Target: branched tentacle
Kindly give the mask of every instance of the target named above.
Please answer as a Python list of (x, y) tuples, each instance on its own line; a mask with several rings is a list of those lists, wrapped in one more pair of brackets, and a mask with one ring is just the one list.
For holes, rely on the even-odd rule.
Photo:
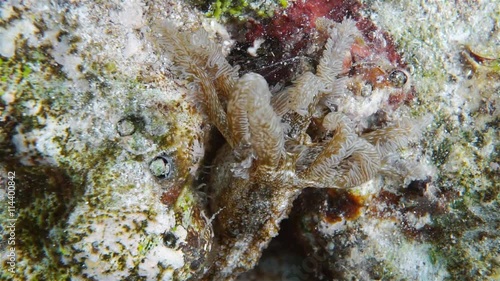
[(363, 184), (376, 176), (389, 162), (396, 163), (389, 158), (396, 150), (406, 145), (419, 129), (407, 121), (376, 131), (359, 135), (352, 121), (329, 104), (344, 91), (347, 78), (343, 73), (344, 63), (359, 32), (353, 20), (344, 20), (341, 24), (325, 19), (319, 19), (316, 23), (318, 30), (328, 33), (329, 37), (315, 74), (311, 72), (302, 73), (292, 86), (272, 96), (266, 81), (260, 74), (248, 73), (238, 79), (238, 67), (230, 66), (216, 43), (202, 29), (193, 33), (179, 33), (172, 23), (158, 25), (153, 29), (161, 35), (156, 41), (162, 49), (171, 54), (171, 59), (182, 77), (189, 81), (211, 123), (216, 126), (227, 142), (217, 153), (210, 177), (211, 207), (216, 217), (214, 224), (219, 240), (206, 264), (206, 271), (202, 280), (234, 280), (238, 274), (255, 266), (263, 250), (278, 233), (280, 222), (288, 216), (293, 202), (305, 187), (330, 188), (350, 188)]
[(250, 132), (248, 116), (247, 108), (248, 106), (248, 92), (244, 85), (238, 85), (233, 93), (229, 98), (227, 106), (228, 116), (228, 122), (229, 128), (233, 135), (233, 137), (237, 146), (246, 146), (250, 141)]
[(337, 82), (338, 75), (342, 72), (344, 59), (349, 51), (351, 46), (354, 42), (354, 39), (358, 32), (358, 31), (353, 20), (349, 19), (344, 20), (343, 22), (332, 27), (333, 22), (324, 18), (319, 18), (316, 23), (319, 29), (326, 29), (329, 35), (322, 57), (317, 68), (317, 74), (323, 82), (327, 89), (331, 91)]
[(198, 98), (210, 120), (217, 128), (232, 147), (236, 146), (238, 141), (232, 134), (229, 127), (226, 113), (224, 108), (230, 93), (234, 91), (235, 84), (238, 77), (238, 68), (230, 65), (226, 60), (217, 44), (211, 40), (206, 32), (202, 30), (198, 30), (193, 34), (182, 33), (178, 32), (176, 27), (170, 22), (169, 22), (154, 25), (154, 30), (161, 35), (155, 42), (170, 54), (175, 54), (171, 58), (183, 77), (191, 81), (190, 87), (199, 90), (202, 97)]
[(220, 101), (213, 85), (211, 81), (207, 79), (206, 72), (202, 71), (193, 67), (192, 70), (194, 75), (196, 73), (196, 78), (195, 82), (198, 88), (203, 95), (203, 99), (201, 103), (204, 107), (206, 113), (211, 121), (217, 128), (221, 133), (229, 144), (233, 147), (235, 146), (235, 142), (231, 133), (228, 126), (227, 116)]
[(417, 136), (421, 129), (409, 120), (403, 120), (391, 126), (383, 128), (361, 135), (361, 137), (365, 139), (370, 143), (376, 147), (380, 155), (387, 155), (393, 153), (398, 149), (407, 146), (411, 139)]
[(343, 69), (343, 62), (351, 47), (358, 32), (356, 28), (354, 20), (346, 20), (340, 24), (336, 24), (330, 20), (321, 18), (317, 20), (317, 27), (322, 29), (330, 35), (327, 41), (323, 55), (318, 66), (316, 75), (310, 72), (306, 72), (297, 79), (292, 87), (287, 88), (284, 92), (277, 95), (273, 100), (273, 106), (279, 114), (289, 125), (287, 135), (294, 138), (304, 134), (310, 123), (311, 118), (317, 109), (318, 102), (322, 99), (341, 94), (345, 89), (346, 77), (339, 77)]
[[(191, 59), (196, 58), (199, 66), (203, 66), (204, 70), (206, 71), (219, 95), (223, 100), (227, 100), (234, 89), (235, 84), (239, 77), (239, 73), (238, 72), (239, 66), (232, 66), (225, 58), (219, 46), (209, 37), (208, 33), (203, 30), (197, 30), (194, 34), (187, 38), (183, 41), (191, 40), (191, 47), (190, 54)], [(173, 60), (183, 59), (183, 58), (175, 56)], [(178, 37), (183, 35), (177, 32)]]
[(271, 95), (267, 83), (263, 77), (254, 73), (249, 73), (241, 77), (238, 83), (238, 91), (245, 92), (247, 99), (247, 110), (250, 135), (250, 143), (256, 155), (257, 160), (259, 164), (270, 169), (277, 167), (284, 154), (284, 135), (280, 119), (274, 111), (270, 103)]
[(312, 114), (310, 107), (315, 105), (317, 101), (317, 97), (319, 93), (323, 87), (321, 82), (316, 75), (310, 72), (307, 72), (302, 75), (294, 82), (294, 86), (288, 91), (290, 98), (289, 106), (292, 111), (302, 116), (306, 116)]
[(378, 172), (380, 168), (380, 157), (374, 147), (362, 139), (358, 138), (354, 147), (351, 155), (343, 161), (342, 165), (337, 169), (339, 176), (334, 178), (327, 179), (327, 181), (333, 181), (335, 186), (342, 188), (351, 188), (362, 184), (373, 178)]
[(329, 179), (334, 178), (339, 174), (335, 169), (340, 165), (343, 160), (352, 154), (357, 137), (354, 135), (342, 130), (337, 132), (333, 138), (325, 145), (323, 150), (319, 154), (311, 164), (304, 172), (303, 177), (320, 182), (325, 182)]
[[(287, 98), (286, 102), (282, 97), (283, 95), (276, 99), (276, 106), (279, 112), (283, 112), (284, 117), (283, 118), (287, 122), (289, 126), (287, 134), (292, 138), (297, 138), (304, 134), (310, 123), (318, 102), (320, 94), (324, 87), (321, 80), (317, 76), (310, 72), (306, 72), (295, 81), (293, 86), (288, 88), (284, 91)], [(282, 108), (286, 106), (286, 110)]]
[(380, 157), (374, 146), (370, 144), (365, 140), (360, 138), (352, 132), (349, 119), (340, 113), (330, 113), (323, 119), (323, 127), (328, 130), (335, 131), (333, 138), (328, 141), (321, 152), (317, 155), (315, 159), (305, 171), (303, 177), (325, 184), (329, 187), (347, 188), (359, 185), (371, 179), (378, 171), (380, 167)]

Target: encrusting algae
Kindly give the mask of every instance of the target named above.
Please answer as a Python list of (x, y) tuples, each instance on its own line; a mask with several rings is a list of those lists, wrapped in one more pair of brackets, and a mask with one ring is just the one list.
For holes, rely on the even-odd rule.
[(329, 37), (315, 73), (309, 72), (302, 73), (293, 84), (276, 93), (272, 93), (265, 79), (257, 73), (247, 73), (239, 77), (238, 68), (228, 63), (216, 43), (211, 40), (206, 32), (198, 30), (192, 34), (181, 32), (170, 22), (158, 24), (154, 27), (156, 45), (170, 57), (181, 77), (189, 82), (189, 88), (196, 97), (201, 109), (226, 140), (226, 144), (219, 150), (213, 164), (209, 185), (210, 208), (214, 217), (214, 229), (217, 240), (200, 279), (205, 280), (233, 280), (241, 273), (253, 268), (272, 238), (278, 234), (280, 221), (288, 217), (294, 200), (306, 187), (323, 188), (353, 188), (370, 180), (381, 174), (393, 174), (398, 172), (388, 168), (397, 150), (407, 145), (411, 139), (417, 137), (425, 122), (405, 120), (374, 130), (367, 130), (336, 109), (332, 104), (335, 99), (346, 92), (346, 80), (343, 63), (356, 39), (360, 37), (354, 21), (346, 19), (340, 24), (320, 17), (316, 23), (318, 31)]

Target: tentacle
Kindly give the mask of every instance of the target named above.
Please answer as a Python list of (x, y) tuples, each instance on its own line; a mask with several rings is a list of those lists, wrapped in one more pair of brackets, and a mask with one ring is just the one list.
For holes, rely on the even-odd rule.
[(316, 23), (319, 29), (326, 29), (330, 37), (327, 41), (323, 55), (317, 68), (317, 74), (324, 82), (325, 86), (329, 89), (333, 89), (333, 88), (337, 81), (338, 76), (342, 71), (344, 58), (349, 51), (356, 35), (358, 31), (353, 20), (349, 19), (344, 20), (343, 22), (332, 27), (333, 22), (324, 18), (319, 18)]
[(227, 106), (228, 118), (228, 124), (233, 136), (234, 141), (237, 146), (245, 146), (249, 144), (250, 138), (250, 133), (248, 115), (247, 109), (248, 107), (248, 90), (242, 85), (243, 81), (241, 81), (236, 88), (236, 90), (230, 95)]
[(266, 80), (260, 75), (253, 73), (249, 73), (241, 77), (237, 85), (240, 96), (244, 92), (247, 98), (247, 109), (250, 138), (250, 143), (256, 155), (257, 160), (259, 164), (272, 168), (276, 167), (284, 153), (284, 138), (283, 129), (278, 116), (274, 111), (270, 103), (271, 95)]
[(418, 120), (404, 119), (391, 126), (383, 128), (361, 135), (361, 137), (365, 139), (370, 143), (376, 147), (380, 155), (388, 155), (403, 147), (407, 146), (410, 141), (417, 138), (423, 130), (432, 120), (430, 116), (425, 116)]
[(351, 155), (345, 159), (337, 170), (339, 176), (334, 178), (328, 178), (326, 182), (333, 182), (333, 185), (340, 188), (348, 188), (357, 186), (373, 178), (378, 172), (380, 168), (380, 157), (374, 147), (364, 140), (359, 138), (356, 142)]
[[(375, 147), (370, 144), (365, 140), (360, 138), (351, 131), (350, 121), (346, 117), (339, 113), (331, 113), (324, 117), (323, 123), (324, 129), (335, 131), (333, 138), (328, 141), (321, 152), (320, 151), (307, 169), (302, 173), (301, 177), (318, 182), (320, 187), (333, 187), (344, 188), (356, 186), (372, 178), (378, 171), (380, 167), (380, 158)], [(313, 157), (307, 156), (302, 159), (309, 159)], [(310, 151), (317, 153), (318, 149)]]
[(175, 65), (175, 69), (179, 70), (182, 77), (191, 81), (190, 88), (198, 90), (201, 94), (198, 98), (210, 120), (222, 134), (231, 146), (235, 147), (235, 142), (228, 127), (227, 115), (224, 109), (227, 98), (234, 88), (238, 75), (238, 68), (230, 65), (225, 59), (218, 45), (212, 40), (204, 30), (198, 30), (192, 34), (178, 32), (174, 24), (170, 22), (155, 23), (153, 29), (158, 36), (154, 40), (162, 49), (171, 55), (171, 59)]
[[(293, 86), (292, 86), (284, 90), (287, 98), (286, 103), (281, 96), (275, 100), (279, 112), (285, 112), (283, 118), (289, 125), (289, 131), (286, 133), (292, 138), (296, 138), (303, 134), (304, 134), (310, 123), (312, 117), (315, 112), (317, 103), (319, 99), (319, 95), (324, 88), (321, 80), (317, 76), (310, 72), (306, 72), (295, 81)], [(282, 108), (286, 106), (286, 110)]]
[(345, 131), (345, 129), (337, 132), (333, 138), (324, 146), (324, 148), (305, 171), (302, 177), (320, 182), (324, 182), (328, 179), (334, 178), (339, 175), (335, 168), (339, 166), (343, 160), (351, 155), (355, 147), (355, 143), (357, 140), (356, 136)]

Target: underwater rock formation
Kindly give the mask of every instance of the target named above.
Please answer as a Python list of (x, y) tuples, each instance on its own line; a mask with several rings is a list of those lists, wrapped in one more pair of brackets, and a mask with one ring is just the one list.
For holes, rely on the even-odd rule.
[[(121, 3), (102, 1), (98, 5), (93, 1), (2, 1), (0, 8), (0, 160), (1, 187), (0, 227), (1, 280), (114, 280), (133, 279), (186, 280), (196, 273), (212, 240), (210, 227), (201, 197), (192, 186), (204, 153), (204, 131), (201, 117), (185, 98), (184, 90), (165, 77), (157, 58), (144, 38), (151, 15), (182, 13), (200, 23), (201, 18), (182, 5), (164, 1), (148, 7), (141, 1), (132, 0)], [(4, 204), (7, 191), (4, 186), (8, 172), (15, 172), (15, 245), (8, 245), (9, 232), (3, 223), (10, 218)], [(9, 266), (9, 252), (15, 255), (14, 267)], [(161, 166), (157, 159), (164, 159), (166, 164)]]
[[(296, 20), (301, 9), (310, 11), (305, 25), (276, 25), (275, 30), (297, 29), (311, 34), (299, 43), (308, 46), (293, 55), (293, 44), (278, 61), (269, 60), (281, 38), (271, 38), (271, 20), (286, 17), (286, 9), (261, 25), (248, 25), (265, 29), (264, 42), (244, 58), (233, 39), (248, 32), (233, 33), (179, 1), (54, 1), (3, 1), (0, 5), (0, 198), (8, 198), (7, 186), (16, 185), (15, 232), (3, 223), (11, 216), (2, 199), (0, 209), (1, 280), (195, 280), (224, 276), (231, 278), (258, 263), (255, 269), (239, 276), (237, 280), (330, 280), (334, 279), (499, 280), (499, 274), (499, 124), (499, 8), (495, 1), (465, 2), (404, 0), (399, 2), (341, 1), (358, 28), (341, 51), (325, 56), (325, 50), (334, 50), (345, 15), (326, 11), (338, 1), (295, 1), (288, 11)], [(199, 84), (202, 73), (183, 75), (175, 56), (151, 44), (158, 33), (152, 23), (167, 19), (180, 25), (182, 34), (207, 34), (202, 42), (215, 42), (198, 47), (200, 55), (223, 48), (216, 56), (196, 58), (201, 68), (208, 60), (215, 63), (206, 68), (210, 83)], [(287, 67), (298, 59), (307, 62), (286, 69), (293, 74), (277, 83), (251, 73), (262, 67), (270, 74), (273, 66)], [(261, 248), (285, 240), (276, 260)], [(395, 145), (376, 145), (385, 139), (379, 131), (397, 134)], [(316, 18), (335, 14), (334, 23), (316, 24)], [(419, 140), (415, 138), (431, 118), (417, 119), (430, 114), (433, 120)], [(202, 90), (192, 94), (189, 89), (209, 90), (212, 85), (217, 89), (204, 98)], [(14, 232), (16, 248), (11, 252), (8, 243)], [(15, 265), (10, 267), (10, 254), (15, 253)], [(214, 126), (225, 138), (216, 135), (209, 124)], [(284, 36), (282, 42), (291, 42), (295, 38)], [(321, 188), (336, 185), (350, 188)], [(239, 63), (244, 71), (233, 69)], [(237, 248), (250, 245), (247, 251)], [(300, 191), (303, 186), (316, 187)]]

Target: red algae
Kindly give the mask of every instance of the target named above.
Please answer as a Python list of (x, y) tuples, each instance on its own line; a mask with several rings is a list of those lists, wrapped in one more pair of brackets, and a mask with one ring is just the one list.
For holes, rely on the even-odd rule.
[(307, 36), (315, 27), (316, 19), (323, 17), (333, 20), (340, 23), (345, 17), (351, 16), (356, 13), (361, 5), (356, 1), (335, 1), (313, 0), (311, 1), (299, 1), (295, 2), (288, 8), (276, 14), (268, 25), (265, 25), (265, 30), (267, 35), (285, 41), (283, 42), (289, 41), (295, 36)]
[(329, 223), (339, 222), (343, 219), (349, 220), (353, 220), (357, 218), (361, 215), (361, 211), (363, 206), (364, 199), (360, 196), (355, 195), (345, 190), (330, 189), (326, 191), (328, 195), (327, 202), (327, 207), (325, 211), (325, 220)]
[[(361, 35), (351, 47), (350, 54), (344, 62), (344, 75), (354, 78), (349, 88), (356, 94), (361, 92), (362, 85), (369, 84), (373, 89), (389, 87), (400, 88), (391, 83), (391, 73), (395, 70), (405, 70), (406, 65), (398, 51), (396, 46), (389, 34), (381, 30), (369, 19), (362, 16), (360, 11), (364, 6), (358, 1), (351, 0), (345, 1), (337, 1), (313, 0), (311, 1), (297, 1), (293, 3), (286, 9), (277, 12), (271, 19), (259, 20), (251, 19), (246, 23), (244, 41), (238, 43), (240, 47), (236, 49), (230, 57), (233, 62), (242, 64), (243, 72), (249, 71), (256, 72), (264, 76), (270, 85), (286, 85), (306, 69), (314, 68), (321, 54), (322, 47), (326, 42), (327, 37), (316, 30), (316, 20), (323, 17), (338, 22), (348, 18), (353, 19)], [(391, 93), (390, 104), (394, 109), (401, 104), (410, 102), (416, 96), (408, 86), (395, 93)], [(261, 46), (261, 51), (257, 53), (258, 57), (250, 57), (245, 48), (252, 46), (256, 40), (264, 40)]]
[(173, 187), (166, 191), (161, 195), (161, 199), (160, 199), (162, 203), (168, 206), (174, 205), (181, 192), (182, 189), (181, 186), (173, 186)]

